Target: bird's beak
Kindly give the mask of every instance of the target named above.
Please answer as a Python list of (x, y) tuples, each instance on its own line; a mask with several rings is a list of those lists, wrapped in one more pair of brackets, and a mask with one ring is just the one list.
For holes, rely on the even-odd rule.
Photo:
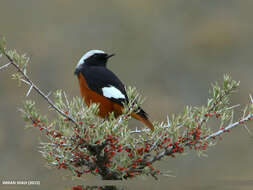
[(113, 52), (113, 54), (109, 54), (105, 57), (108, 59), (116, 54), (114, 54)]

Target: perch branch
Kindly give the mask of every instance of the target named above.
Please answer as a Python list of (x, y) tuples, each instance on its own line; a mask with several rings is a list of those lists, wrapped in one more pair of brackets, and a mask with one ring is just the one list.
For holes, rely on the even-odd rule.
[(28, 92), (27, 93), (27, 97), (32, 89), (33, 89), (45, 99), (51, 107), (64, 117), (65, 117), (70, 121), (76, 126), (78, 126), (78, 124), (76, 120), (72, 117), (69, 115), (64, 113), (64, 111), (60, 110), (53, 102), (49, 97), (49, 96), (44, 93), (39, 87), (35, 85), (32, 81), (22, 70), (14, 61), (5, 51), (3, 53), (10, 62), (10, 63), (7, 64), (0, 67), (0, 69), (2, 69), (9, 66), (9, 65), (13, 65), (17, 70), (20, 74), (21, 73), (24, 78), (22, 81), (26, 81), (25, 83), (30, 85), (31, 86)]

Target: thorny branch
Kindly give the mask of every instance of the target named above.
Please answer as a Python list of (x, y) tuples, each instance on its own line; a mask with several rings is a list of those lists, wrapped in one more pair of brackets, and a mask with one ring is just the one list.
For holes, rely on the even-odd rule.
[(247, 116), (238, 121), (228, 125), (228, 126), (222, 129), (218, 130), (218, 131), (213, 133), (205, 138), (205, 140), (209, 140), (210, 138), (214, 138), (222, 134), (223, 133), (227, 132), (231, 129), (241, 124), (243, 124), (248, 121), (251, 120), (252, 120), (253, 116), (253, 114), (248, 114)]
[(5, 51), (1, 52), (3, 53), (10, 62), (10, 63), (7, 64), (1, 67), (0, 68), (1, 69), (2, 69), (9, 66), (9, 65), (13, 65), (17, 70), (20, 74), (21, 73), (24, 78), (22, 81), (30, 85), (30, 89), (28, 91), (26, 95), (27, 96), (29, 95), (32, 89), (33, 89), (45, 99), (51, 107), (64, 117), (68, 118), (77, 128), (78, 124), (75, 120), (74, 118), (69, 115), (64, 113), (64, 111), (60, 110), (53, 102), (49, 97), (49, 96), (44, 93), (38, 86), (33, 83), (33, 82), (24, 72), (14, 61)]
[[(171, 120), (168, 117), (166, 123), (155, 124), (155, 131), (152, 132), (148, 129), (136, 129), (131, 132), (128, 128), (128, 120), (130, 113), (138, 107), (137, 103), (142, 99), (132, 89), (129, 98), (132, 103), (126, 106), (126, 111), (119, 117), (101, 121), (96, 120), (94, 116), (89, 116), (89, 111), (94, 113), (87, 108), (84, 110), (76, 112), (72, 110), (81, 110), (81, 107), (74, 107), (78, 104), (78, 100), (69, 101), (65, 92), (61, 96), (61, 92), (58, 97), (65, 99), (65, 102), (52, 101), (49, 97), (51, 92), (46, 95), (39, 87), (35, 85), (27, 75), (25, 70), (18, 64), (17, 60), (12, 58), (4, 48), (0, 46), (2, 54), (5, 55), (10, 62), (0, 67), (0, 70), (13, 65), (22, 76), (19, 80), (30, 86), (26, 94), (27, 97), (33, 89), (45, 99), (52, 108), (64, 118), (57, 119), (50, 124), (39, 120), (40, 115), (35, 111), (34, 104), (27, 102), (22, 112), (29, 121), (36, 127), (43, 131), (48, 139), (48, 142), (41, 142), (40, 151), (49, 164), (54, 167), (68, 169), (73, 172), (75, 176), (79, 177), (86, 173), (90, 173), (102, 176), (102, 179), (111, 179), (118, 180), (130, 178), (139, 175), (150, 175), (156, 179), (160, 171), (155, 169), (152, 164), (166, 157), (173, 157), (177, 154), (184, 152), (185, 148), (193, 149), (200, 152), (205, 151), (207, 146), (218, 136), (239, 125), (244, 125), (247, 130), (246, 122), (253, 119), (253, 100), (250, 94), (251, 105), (248, 114), (246, 114), (246, 108), (243, 115), (237, 122), (233, 122), (233, 109), (239, 105), (229, 106), (229, 101), (228, 96), (240, 85), (227, 76), (224, 77), (224, 89), (220, 89), (218, 85), (213, 87), (214, 94), (207, 106), (199, 107), (186, 107), (185, 113), (177, 117), (173, 116)], [(222, 127), (215, 132), (211, 132), (206, 123), (213, 115), (215, 119), (221, 118)], [(71, 133), (68, 132), (69, 128), (68, 121), (72, 122), (76, 128), (70, 128)], [(227, 120), (232, 117), (228, 125)], [(67, 111), (62, 111), (66, 108)]]
[[(233, 128), (239, 125), (244, 124), (245, 126), (245, 122), (249, 121), (253, 119), (253, 113), (251, 113), (246, 116), (245, 116), (238, 121), (234, 122), (232, 122), (233, 116), (230, 124), (223, 128), (207, 136), (200, 137), (200, 139), (205, 139), (203, 140), (207, 141), (211, 139), (215, 139), (218, 136), (222, 135), (224, 133), (228, 132)], [(174, 146), (173, 144), (168, 147), (163, 150), (165, 151), (159, 152), (153, 156), (152, 156), (148, 153), (145, 155), (141, 162), (143, 164), (139, 165), (138, 170), (142, 169), (146, 167), (146, 163), (148, 163), (152, 164), (157, 161), (161, 160), (163, 157), (168, 156), (172, 156), (174, 152), (173, 151)], [(133, 133), (141, 133), (146, 131), (147, 129), (140, 130), (136, 129), (136, 130), (130, 132)], [(183, 147), (189, 146), (190, 145), (188, 140), (185, 141), (181, 143)], [(241, 105), (238, 104), (227, 108), (227, 110), (235, 108)], [(170, 127), (169, 118), (168, 119), (168, 124), (163, 127), (166, 128)], [(155, 147), (158, 140), (154, 142), (154, 143), (150, 150), (154, 148)], [(136, 169), (135, 169), (130, 168), (129, 171), (130, 172), (138, 171)], [(202, 123), (207, 121), (205, 119), (202, 119), (200, 123), (202, 124), (204, 124)], [(251, 94), (250, 97), (251, 103), (253, 103), (253, 100)], [(214, 106), (212, 106), (210, 110), (207, 111), (211, 112), (214, 108)], [(249, 134), (251, 134), (251, 133), (247, 127), (246, 129), (248, 130)], [(222, 96), (219, 100), (221, 101), (222, 100)], [(178, 152), (176, 153), (180, 153), (182, 152)]]

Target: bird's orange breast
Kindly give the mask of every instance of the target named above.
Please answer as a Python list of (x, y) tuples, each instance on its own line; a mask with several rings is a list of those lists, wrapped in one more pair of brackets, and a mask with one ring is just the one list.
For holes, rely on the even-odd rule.
[(116, 117), (122, 113), (122, 106), (110, 100), (94, 91), (89, 88), (87, 83), (84, 77), (80, 72), (78, 75), (78, 77), (80, 89), (81, 94), (84, 99), (84, 100), (88, 107), (91, 103), (95, 103), (99, 104), (99, 110), (98, 115), (103, 118), (108, 117), (111, 112), (115, 112), (114, 113)]

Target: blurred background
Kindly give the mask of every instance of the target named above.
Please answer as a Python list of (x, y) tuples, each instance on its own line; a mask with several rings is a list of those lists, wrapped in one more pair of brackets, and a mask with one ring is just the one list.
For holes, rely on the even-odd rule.
[[(117, 55), (110, 60), (108, 67), (116, 73), (125, 84), (137, 87), (147, 99), (143, 107), (150, 115), (153, 120), (164, 121), (167, 115), (174, 113), (182, 112), (185, 105), (199, 106), (206, 103), (210, 82), (221, 81), (224, 73), (230, 73), (234, 79), (242, 81), (238, 93), (233, 96), (233, 103), (245, 104), (249, 102), (249, 93), (252, 93), (253, 67), (252, 61), (253, 51), (253, 32), (252, 15), (253, 1), (249, 0), (240, 1), (236, 0), (225, 1), (217, 0), (208, 1), (196, 0), (158, 0), (154, 1), (138, 0), (119, 1), (113, 0), (104, 1), (94, 0), (90, 1), (74, 0), (37, 1), (29, 0), (24, 1), (16, 0), (0, 0), (0, 34), (7, 38), (9, 47), (17, 49), (19, 53), (27, 53), (31, 58), (29, 74), (34, 81), (46, 92), (58, 89), (64, 89), (70, 97), (79, 96), (79, 91), (77, 79), (73, 74), (76, 63), (84, 53), (91, 49), (101, 49)], [(131, 180), (123, 183), (126, 189), (202, 189), (208, 190), (231, 189), (249, 190), (253, 188), (253, 140), (245, 130), (239, 127), (223, 137), (216, 147), (209, 149), (207, 158), (200, 158), (194, 153), (189, 153), (185, 156), (179, 156), (174, 159), (165, 160), (159, 163), (160, 167), (170, 170), (175, 177), (161, 177), (159, 182), (151, 178)], [(24, 130), (25, 123), (16, 109), (22, 105), (27, 89), (23, 87), (18, 87), (16, 81), (11, 80), (11, 74), (16, 70), (10, 68), (0, 71), (0, 180), (41, 180), (41, 186), (4, 186), (0, 185), (0, 189), (67, 189), (73, 184), (103, 184), (98, 178), (87, 176), (83, 181), (79, 180), (71, 181), (68, 173), (60, 170), (46, 168), (45, 163), (37, 149), (40, 132), (36, 130)], [(42, 112), (46, 113), (47, 103), (36, 94), (32, 92), (29, 98), (36, 101)], [(0, 59), (0, 65), (6, 64), (6, 59)], [(132, 122), (132, 125), (142, 125), (137, 122)], [(248, 127), (253, 127), (253, 122)]]

